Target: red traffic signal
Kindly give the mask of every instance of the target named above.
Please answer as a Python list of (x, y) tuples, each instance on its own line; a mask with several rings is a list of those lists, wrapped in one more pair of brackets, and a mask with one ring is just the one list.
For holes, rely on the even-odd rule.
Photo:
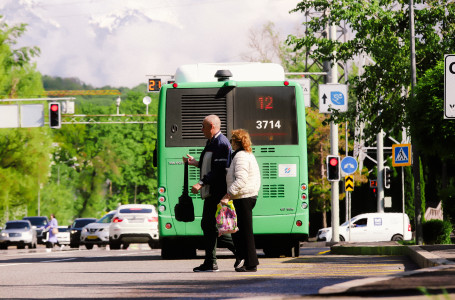
[(56, 102), (53, 102), (49, 103), (49, 122), (50, 128), (61, 128), (61, 107), (60, 103)]
[(340, 157), (338, 156), (332, 155), (328, 155), (327, 158), (327, 177), (328, 181), (339, 181), (341, 172), (340, 171)]

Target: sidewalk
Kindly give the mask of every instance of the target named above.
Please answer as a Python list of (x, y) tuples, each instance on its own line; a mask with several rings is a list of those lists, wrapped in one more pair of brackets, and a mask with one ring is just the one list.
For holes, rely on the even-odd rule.
[(411, 296), (421, 296), (425, 294), (419, 288), (425, 288), (428, 294), (432, 295), (436, 294), (440, 295), (445, 299), (455, 299), (455, 245), (410, 246), (403, 246), (395, 242), (371, 243), (342, 243), (331, 246), (331, 254), (358, 255), (407, 255), (417, 264), (423, 269), (406, 272), (391, 276), (369, 278), (350, 281), (322, 288), (318, 293), (327, 297), (338, 296), (380, 296), (397, 298)]

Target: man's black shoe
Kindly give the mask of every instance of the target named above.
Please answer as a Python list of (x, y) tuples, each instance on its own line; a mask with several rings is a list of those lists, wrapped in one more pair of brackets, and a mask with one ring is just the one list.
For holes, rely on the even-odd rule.
[(236, 258), (234, 265), (234, 268), (237, 268), (243, 266), (244, 262), (244, 259), (240, 259)]
[(199, 266), (194, 268), (193, 271), (196, 272), (215, 272), (219, 271), (217, 264), (209, 265), (205, 264), (203, 264)]
[(252, 267), (249, 267), (243, 266), (241, 267), (235, 268), (235, 271), (238, 272), (257, 272), (257, 268), (256, 266)]

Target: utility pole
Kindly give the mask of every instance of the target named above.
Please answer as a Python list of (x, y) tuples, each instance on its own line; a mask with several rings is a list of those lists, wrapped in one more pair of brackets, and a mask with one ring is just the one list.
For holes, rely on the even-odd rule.
[(377, 190), (378, 188), (377, 197), (377, 212), (382, 213), (384, 212), (384, 178), (383, 174), (384, 170), (383, 145), (383, 134), (384, 132), (382, 127), (377, 135)]
[[(331, 202), (332, 210), (331, 215), (332, 237), (332, 242), (339, 242), (339, 181), (333, 181), (331, 184)], [(331, 151), (331, 155), (338, 155), (338, 125), (333, 121), (331, 121), (330, 126), (331, 131), (330, 134)], [(338, 80), (337, 62), (334, 60), (329, 72), (329, 78), (328, 83), (336, 84)], [(330, 40), (335, 41), (336, 39), (336, 25), (331, 25), (329, 28), (329, 34)]]

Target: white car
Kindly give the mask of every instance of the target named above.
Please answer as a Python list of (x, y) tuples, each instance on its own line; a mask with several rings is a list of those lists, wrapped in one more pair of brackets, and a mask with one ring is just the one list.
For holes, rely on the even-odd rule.
[(143, 204), (129, 204), (119, 206), (109, 226), (109, 243), (110, 249), (114, 250), (122, 248), (127, 249), (130, 243), (148, 243), (151, 248), (156, 248), (159, 244), (158, 221), (158, 215), (156, 209), (153, 205)]
[[(412, 234), (410, 222), (407, 214), (399, 213), (366, 213), (355, 216), (351, 220), (351, 225), (349, 228), (349, 221), (344, 223), (339, 226), (339, 241), (364, 242), (391, 241), (406, 240), (412, 240)], [(332, 237), (332, 227), (327, 228), (323, 228), (318, 231), (317, 238), (318, 241), (331, 241)]]
[(26, 220), (15, 220), (6, 222), (5, 227), (0, 234), (0, 249), (6, 249), (10, 246), (17, 246), (18, 249), (24, 249), (27, 244), (29, 249), (36, 248), (37, 244), (37, 236), (36, 231), (33, 227), (30, 221)]
[(87, 225), (82, 228), (80, 244), (83, 245), (88, 249), (93, 249), (93, 246), (96, 245), (99, 247), (109, 244), (109, 226), (113, 217), (117, 211), (115, 210), (111, 211), (95, 222)]
[[(58, 243), (58, 245), (69, 245), (70, 243), (70, 232), (68, 227), (66, 226), (58, 226), (58, 232), (56, 235)], [(48, 239), (49, 235), (49, 231), (45, 231), (45, 238), (43, 239), (43, 243), (46, 243)]]

